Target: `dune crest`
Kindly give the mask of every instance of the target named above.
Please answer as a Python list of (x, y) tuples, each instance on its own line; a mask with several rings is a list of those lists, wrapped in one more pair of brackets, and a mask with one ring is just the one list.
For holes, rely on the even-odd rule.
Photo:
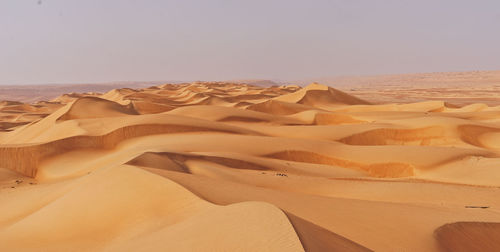
[(117, 117), (127, 115), (137, 115), (138, 113), (132, 106), (128, 105), (122, 105), (105, 99), (94, 97), (84, 97), (78, 99), (71, 103), (69, 110), (57, 119), (60, 121), (76, 119), (94, 118), (109, 117)]
[(314, 82), (303, 88), (293, 93), (275, 98), (275, 100), (293, 103), (297, 103), (312, 106), (319, 104), (329, 105), (330, 104), (357, 105), (365, 104), (371, 104), (368, 102), (331, 87)]

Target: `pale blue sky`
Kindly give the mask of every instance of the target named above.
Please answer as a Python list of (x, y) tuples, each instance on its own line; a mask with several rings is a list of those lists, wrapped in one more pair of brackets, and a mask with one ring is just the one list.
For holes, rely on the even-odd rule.
[(327, 76), (474, 70), (500, 70), (500, 1), (426, 0), (403, 1), (317, 0), (250, 0), (246, 1), (200, 0), (159, 1), (149, 0), (42, 0), (40, 5), (37, 0), (0, 0), (0, 84), (91, 82), (100, 82), (122, 80), (212, 80), (257, 78), (276, 79), (303, 79)]

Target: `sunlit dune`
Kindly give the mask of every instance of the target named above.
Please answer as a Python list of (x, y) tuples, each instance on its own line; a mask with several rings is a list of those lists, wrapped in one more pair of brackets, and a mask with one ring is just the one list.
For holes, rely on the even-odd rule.
[(436, 100), (431, 101), (390, 103), (372, 102), (366, 94), (362, 98), (316, 82), (303, 87), (292, 85), (266, 87), (226, 82), (196, 82), (179, 84), (167, 84), (139, 89), (123, 88), (101, 93), (80, 93), (62, 94), (48, 102), (26, 103), (11, 101), (0, 102), (0, 251), (13, 251), (320, 251), (498, 251), (500, 205), (500, 107), (481, 103), (457, 104)]

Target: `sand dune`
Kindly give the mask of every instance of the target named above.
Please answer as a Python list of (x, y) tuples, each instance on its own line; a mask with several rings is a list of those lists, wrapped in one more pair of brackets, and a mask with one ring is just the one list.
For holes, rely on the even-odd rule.
[(496, 106), (500, 105), (500, 99), (498, 99), (498, 93), (500, 90), (500, 71), (443, 72), (402, 74), (394, 75), (362, 76), (349, 76), (315, 79), (296, 82), (300, 84), (305, 85), (313, 81), (329, 85), (375, 103), (387, 103), (416, 102), (429, 100), (446, 101), (448, 106), (463, 106), (469, 104), (478, 102), (485, 103), (491, 106)]
[(500, 108), (477, 103), (460, 106), (442, 101), (376, 104), (328, 86), (314, 83), (302, 88), (295, 86), (266, 87), (224, 82), (196, 82), (177, 84), (167, 84), (139, 89), (121, 88), (103, 93), (74, 93), (60, 96), (50, 102), (24, 103), (7, 101), (0, 104), (0, 251), (64, 251), (77, 249), (83, 251), (164, 251), (465, 251), (473, 249), (484, 251), (499, 249), (495, 244), (500, 203)]
[(435, 232), (435, 234), (442, 248), (447, 251), (498, 251), (500, 248), (500, 243), (498, 242), (500, 239), (500, 223), (469, 222), (459, 222), (455, 223), (447, 224), (438, 228)]
[(123, 106), (117, 103), (107, 100), (95, 97), (84, 97), (76, 100), (69, 106), (71, 106), (67, 112), (57, 119), (62, 121), (66, 120), (79, 119), (90, 118), (113, 117), (128, 115), (136, 115), (138, 114), (132, 106)]
[(293, 103), (297, 103), (312, 106), (325, 106), (337, 104), (351, 105), (366, 104), (370, 103), (356, 97), (335, 89), (328, 86), (316, 83), (312, 83), (304, 88), (297, 91), (293, 93), (274, 98), (275, 100)]

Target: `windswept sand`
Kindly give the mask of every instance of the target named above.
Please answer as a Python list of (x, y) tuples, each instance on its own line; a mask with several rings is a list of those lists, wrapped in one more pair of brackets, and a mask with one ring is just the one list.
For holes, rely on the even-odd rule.
[(142, 89), (115, 89), (103, 94), (92, 93), (63, 95), (51, 101), (28, 104), (17, 102), (0, 102), (0, 251), (97, 251), (422, 251), (499, 250), (498, 225), (500, 218), (500, 108), (477, 103), (459, 106), (442, 101), (376, 104), (330, 87), (314, 83), (302, 88), (296, 86), (264, 87), (226, 83), (194, 83), (174, 85), (168, 84)]

